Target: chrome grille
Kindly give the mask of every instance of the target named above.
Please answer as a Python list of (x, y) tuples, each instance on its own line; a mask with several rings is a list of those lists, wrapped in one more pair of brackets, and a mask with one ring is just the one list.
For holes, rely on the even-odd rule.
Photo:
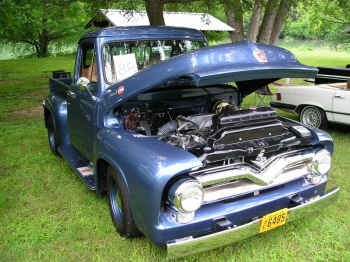
[(259, 194), (260, 191), (275, 185), (279, 185), (307, 175), (311, 172), (311, 162), (315, 154), (312, 150), (300, 150), (274, 156), (259, 165), (250, 165), (243, 163), (235, 164), (212, 168), (202, 171), (196, 171), (189, 174), (199, 181), (205, 189), (205, 197), (204, 201), (207, 202), (248, 193)]

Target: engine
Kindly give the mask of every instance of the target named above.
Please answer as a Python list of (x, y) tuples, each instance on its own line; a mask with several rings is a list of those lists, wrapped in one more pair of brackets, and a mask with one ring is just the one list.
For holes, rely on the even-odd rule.
[(272, 151), (278, 149), (281, 141), (288, 138), (288, 133), (280, 121), (278, 120), (276, 112), (270, 107), (259, 107), (255, 109), (239, 109), (234, 102), (221, 100), (211, 101), (212, 106), (206, 106), (208, 103), (195, 99), (187, 100), (183, 99), (175, 101), (137, 102), (131, 102), (125, 105), (123, 109), (123, 115), (124, 128), (164, 142), (190, 152), (200, 158), (207, 163), (220, 161), (253, 154), (258, 155), (261, 149), (268, 150), (270, 147)]
[(160, 140), (164, 141), (168, 143), (194, 153), (201, 150), (206, 144), (207, 140), (211, 133), (212, 122), (213, 114), (201, 114), (197, 115), (193, 115), (186, 117), (179, 115), (176, 119), (171, 121), (167, 123), (158, 130), (157, 136), (160, 136)]

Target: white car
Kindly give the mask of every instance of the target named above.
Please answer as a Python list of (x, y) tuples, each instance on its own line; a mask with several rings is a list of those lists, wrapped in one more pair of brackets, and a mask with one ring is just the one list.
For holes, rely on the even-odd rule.
[(344, 83), (335, 83), (333, 84), (323, 84), (311, 86), (286, 86), (280, 87), (276, 96), (276, 102), (271, 102), (270, 106), (283, 110), (283, 111), (295, 113), (299, 114), (299, 120), (303, 123), (316, 128), (325, 129), (330, 124), (350, 125), (350, 84)]

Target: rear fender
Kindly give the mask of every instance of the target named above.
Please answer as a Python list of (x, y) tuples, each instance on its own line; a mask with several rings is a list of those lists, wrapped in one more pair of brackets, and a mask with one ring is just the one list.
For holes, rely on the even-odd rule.
[(58, 146), (69, 144), (68, 130), (67, 113), (67, 102), (65, 97), (50, 93), (44, 102), (44, 109), (45, 125), (47, 128), (47, 120), (50, 114), (53, 116), (54, 126), (55, 124), (56, 141)]
[(313, 105), (310, 101), (310, 104), (302, 104), (297, 106), (295, 110), (296, 113), (300, 114), (304, 108), (308, 106), (313, 106), (322, 109), (325, 113), (328, 121), (334, 121), (334, 119), (333, 114), (331, 110), (327, 110), (324, 106), (318, 103), (313, 103)]
[(321, 104), (309, 101), (311, 102), (308, 103), (303, 101), (303, 103), (298, 105), (295, 109), (295, 112), (299, 114), (300, 114), (304, 107), (305, 108), (307, 106), (313, 106), (321, 109), (325, 111), (327, 110), (321, 105)]

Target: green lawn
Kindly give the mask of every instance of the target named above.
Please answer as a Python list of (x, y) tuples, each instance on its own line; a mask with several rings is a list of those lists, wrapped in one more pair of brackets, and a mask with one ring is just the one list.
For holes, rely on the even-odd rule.
[[(71, 72), (74, 65), (74, 57), (40, 59), (10, 60), (0, 61), (0, 231), (0, 261), (165, 261), (166, 252), (164, 248), (155, 247), (144, 238), (129, 240), (123, 238), (116, 234), (110, 218), (107, 202), (105, 198), (100, 199), (88, 190), (63, 159), (55, 157), (51, 154), (48, 144), (42, 116), (41, 103), (48, 92), (48, 80), (44, 75), (54, 70), (64, 69)], [(301, 220), (228, 246), (181, 259), (177, 261), (346, 261), (350, 261), (350, 208), (350, 184), (349, 179), (350, 139), (349, 130), (329, 129), (329, 133), (333, 136), (335, 143), (335, 152), (328, 187), (341, 186), (341, 197), (335, 204)], [(303, 63), (314, 65), (343, 66), (350, 62), (350, 53), (329, 52), (328, 54), (306, 51), (296, 51), (296, 55)], [(253, 104), (254, 97), (250, 96), (245, 100), (246, 105)]]

